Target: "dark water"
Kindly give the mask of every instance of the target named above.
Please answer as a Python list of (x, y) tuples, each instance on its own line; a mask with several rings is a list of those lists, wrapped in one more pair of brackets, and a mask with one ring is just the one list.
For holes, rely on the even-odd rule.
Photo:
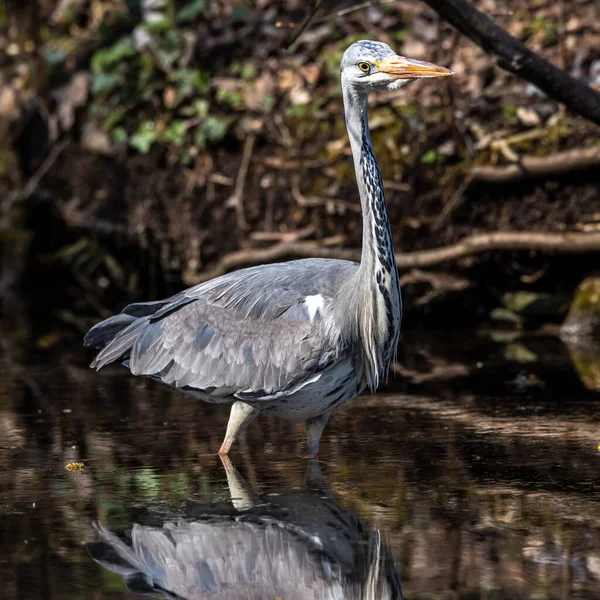
[[(389, 386), (375, 397), (362, 397), (335, 413), (324, 435), (319, 464), (300, 458), (305, 450), (302, 426), (268, 417), (257, 420), (231, 452), (231, 465), (216, 458), (227, 420), (227, 409), (202, 404), (156, 384), (133, 378), (120, 368), (94, 373), (85, 368), (91, 356), (77, 347), (59, 356), (54, 352), (26, 353), (21, 339), (3, 345), (0, 397), (0, 596), (9, 599), (66, 598), (129, 598), (152, 592), (170, 598), (358, 599), (399, 597), (399, 581), (406, 598), (600, 598), (600, 400), (594, 351), (570, 351), (555, 338), (445, 332), (431, 335), (406, 334), (401, 354), (402, 366)], [(83, 472), (70, 472), (64, 467), (72, 462), (84, 462)], [(42, 339), (37, 346), (51, 346), (52, 340)]]

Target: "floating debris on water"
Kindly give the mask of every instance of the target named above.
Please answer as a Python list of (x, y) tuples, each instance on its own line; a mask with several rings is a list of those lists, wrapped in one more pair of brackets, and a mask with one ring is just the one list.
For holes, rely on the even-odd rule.
[(72, 463), (68, 463), (65, 467), (68, 471), (73, 472), (79, 472), (83, 471), (84, 467), (84, 463), (80, 462), (70, 462)]

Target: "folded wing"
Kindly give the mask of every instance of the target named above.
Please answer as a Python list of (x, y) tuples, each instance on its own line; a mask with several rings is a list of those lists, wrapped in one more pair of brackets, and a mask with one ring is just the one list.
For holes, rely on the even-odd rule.
[[(340, 359), (341, 353), (327, 321), (334, 288), (340, 278), (352, 273), (355, 265), (344, 261), (296, 261), (282, 265), (269, 265), (237, 272), (185, 291), (166, 301), (131, 305), (122, 312), (132, 320), (99, 353), (92, 365), (97, 368), (114, 361), (126, 362), (133, 374), (151, 376), (176, 387), (195, 392), (206, 400), (217, 402), (223, 399), (234, 397), (250, 401), (270, 400), (290, 394), (320, 377), (320, 373)], [(341, 263), (336, 270), (331, 263)], [(117, 315), (114, 319), (123, 319), (123, 315)]]

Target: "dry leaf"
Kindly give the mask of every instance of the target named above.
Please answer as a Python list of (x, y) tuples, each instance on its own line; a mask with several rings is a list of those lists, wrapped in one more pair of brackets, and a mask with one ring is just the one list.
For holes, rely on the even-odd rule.
[(66, 470), (70, 471), (71, 472), (82, 472), (84, 469), (84, 463), (80, 462), (73, 462), (69, 463), (65, 466)]
[(522, 124), (528, 127), (533, 127), (541, 125), (541, 119), (537, 113), (534, 109), (522, 106), (518, 106), (516, 110), (516, 114), (518, 118)]

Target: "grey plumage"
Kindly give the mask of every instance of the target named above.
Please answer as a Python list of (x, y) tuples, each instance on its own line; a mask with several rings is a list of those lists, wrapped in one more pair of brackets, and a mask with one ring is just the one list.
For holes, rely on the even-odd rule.
[(363, 41), (353, 44), (344, 54), (341, 64), (345, 114), (354, 159), (363, 214), (363, 246), (360, 264), (341, 260), (311, 259), (254, 267), (231, 273), (184, 291), (166, 300), (128, 305), (121, 314), (110, 318), (90, 329), (84, 343), (101, 349), (91, 366), (98, 369), (112, 362), (123, 362), (134, 375), (150, 376), (209, 402), (234, 402), (222, 452), (226, 454), (241, 429), (263, 411), (270, 411), (284, 418), (305, 420), (310, 454), (317, 453), (319, 440), (330, 411), (355, 397), (367, 386), (374, 390), (388, 369), (397, 345), (401, 318), (401, 296), (381, 175), (372, 149), (367, 120), (367, 96), (373, 89), (397, 89), (413, 78), (449, 74), (448, 69), (399, 57), (384, 43)]
[(100, 541), (87, 543), (88, 551), (95, 561), (123, 577), (131, 590), (138, 593), (159, 594), (167, 598), (230, 600), (241, 598), (261, 600), (280, 597), (290, 600), (402, 600), (401, 584), (392, 559), (377, 530), (370, 530), (339, 503), (324, 485), (318, 465), (309, 464), (307, 470), (321, 479), (319, 487), (299, 490), (282, 490), (275, 494), (259, 496), (248, 486), (231, 464), (225, 464), (233, 504), (187, 504), (180, 515), (149, 514), (152, 524), (134, 523), (126, 533), (119, 535), (97, 524)]
[[(97, 356), (91, 366), (98, 369), (113, 361), (128, 358), (131, 371), (136, 375), (154, 375), (174, 387), (187, 388), (208, 401), (231, 401), (232, 397), (264, 402), (289, 394), (309, 379), (344, 356), (344, 352), (332, 344), (326, 323), (336, 289), (342, 280), (359, 267), (354, 262), (308, 259), (245, 269), (232, 273), (182, 292), (166, 302), (157, 303), (158, 310), (128, 323)], [(325, 308), (317, 314), (312, 323), (305, 302), (306, 296), (323, 295)], [(111, 319), (91, 329), (85, 343), (92, 344), (99, 329), (113, 325)], [(138, 306), (132, 305), (124, 310), (135, 314)]]

